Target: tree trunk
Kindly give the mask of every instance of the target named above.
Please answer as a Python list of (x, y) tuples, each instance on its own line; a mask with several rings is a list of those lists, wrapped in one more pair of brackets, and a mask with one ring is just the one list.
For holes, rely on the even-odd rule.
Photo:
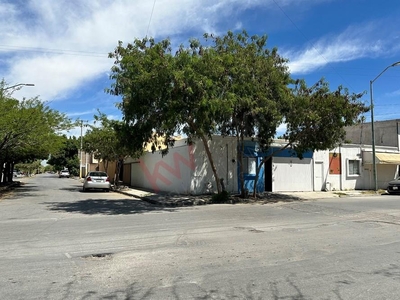
[(208, 143), (208, 139), (202, 133), (200, 137), (202, 141), (205, 148), (206, 153), (212, 169), (217, 187), (217, 190), (218, 194), (222, 192), (221, 184), (216, 169), (212, 156)]
[(239, 163), (239, 174), (240, 184), (241, 194), (241, 198), (245, 198), (246, 194), (244, 182), (244, 175), (243, 162), (244, 142), (244, 137), (241, 133), (240, 135), (237, 135), (238, 144), (237, 149), (237, 159)]
[(257, 185), (260, 171), (262, 166), (265, 162), (264, 163), (264, 158), (258, 166), (257, 165), (256, 171), (256, 175), (254, 181), (254, 187), (253, 194), (253, 198), (256, 198), (257, 190)]
[(0, 183), (3, 183), (5, 179), (4, 172), (3, 174), (4, 169), (3, 164), (4, 166), (4, 161), (2, 160), (0, 160)]
[(284, 149), (288, 148), (291, 144), (289, 143), (282, 148), (277, 151), (273, 152), (272, 154), (268, 156), (263, 158), (260, 164), (260, 165), (257, 166), (256, 170), (256, 174), (254, 182), (254, 187), (255, 187), (253, 192), (253, 196), (255, 199), (256, 195), (256, 189), (259, 177), (259, 175), (261, 168), (271, 157), (272, 160), (272, 156), (277, 153), (284, 150)]
[[(4, 178), (3, 182), (6, 183), (6, 182), (10, 182), (10, 164), (9, 162), (6, 162), (4, 170)], [(11, 180), (12, 178), (11, 176)], [(12, 176), (12, 173), (11, 175)]]
[(116, 165), (114, 177), (114, 185), (117, 189), (119, 185), (119, 179), (121, 178), (119, 178), (121, 167), (123, 160), (119, 159), (118, 159), (116, 163)]
[(14, 171), (13, 173), (15, 164), (13, 161), (11, 164), (10, 162), (10, 182), (13, 181), (14, 181)]

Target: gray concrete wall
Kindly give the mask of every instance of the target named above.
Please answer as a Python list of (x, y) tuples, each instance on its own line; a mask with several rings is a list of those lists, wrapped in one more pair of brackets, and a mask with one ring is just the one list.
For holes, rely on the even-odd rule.
[[(375, 131), (375, 146), (389, 146), (398, 147), (399, 142), (398, 139), (398, 128), (400, 120), (378, 121), (374, 123)], [(363, 144), (372, 145), (372, 138), (371, 123), (364, 123), (346, 128), (346, 138), (350, 143), (357, 144)]]

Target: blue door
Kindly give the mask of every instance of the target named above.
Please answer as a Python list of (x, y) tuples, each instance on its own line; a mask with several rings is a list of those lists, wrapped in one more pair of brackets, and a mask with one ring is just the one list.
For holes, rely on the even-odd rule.
[[(253, 193), (256, 175), (256, 168), (260, 165), (262, 161), (262, 157), (243, 157), (243, 161), (244, 169), (243, 167), (244, 177), (244, 187), (249, 193)], [(256, 193), (265, 192), (265, 182), (264, 165), (262, 165), (257, 182)], [(238, 161), (238, 189), (241, 193), (240, 180), (240, 164)]]

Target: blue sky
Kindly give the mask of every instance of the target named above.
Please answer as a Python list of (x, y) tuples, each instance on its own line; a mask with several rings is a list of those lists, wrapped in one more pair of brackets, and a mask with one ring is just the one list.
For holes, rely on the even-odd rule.
[[(203, 33), (225, 34), (228, 30), (236, 31), (244, 29), (250, 34), (268, 35), (268, 48), (277, 47), (280, 55), (288, 59), (292, 77), (305, 79), (310, 86), (323, 76), (330, 84), (332, 90), (341, 85), (356, 93), (368, 91), (363, 100), (370, 104), (369, 83), (388, 66), (400, 60), (400, 1), (386, 0), (196, 0), (0, 0), (0, 75), (10, 86), (19, 83), (34, 83), (35, 87), (24, 87), (14, 93), (14, 97), (21, 99), (37, 96), (55, 109), (65, 113), (72, 118), (91, 121), (98, 108), (112, 118), (120, 118), (120, 113), (114, 106), (119, 99), (104, 93), (104, 89), (110, 87), (109, 72), (113, 62), (107, 55), (117, 46), (118, 40), (127, 43), (147, 35), (158, 39), (169, 38), (176, 47), (190, 38), (200, 38)], [(400, 119), (400, 66), (387, 69), (374, 83), (375, 120)], [(78, 127), (70, 133), (80, 135)], [(365, 117), (370, 120), (369, 112)]]

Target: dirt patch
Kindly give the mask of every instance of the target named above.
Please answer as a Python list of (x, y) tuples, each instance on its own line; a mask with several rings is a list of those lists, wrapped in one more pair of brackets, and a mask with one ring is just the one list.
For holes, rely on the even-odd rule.
[(11, 193), (15, 188), (19, 187), (24, 184), (18, 181), (14, 181), (14, 182), (5, 183), (1, 183), (0, 186), (0, 200), (4, 199), (7, 195)]

